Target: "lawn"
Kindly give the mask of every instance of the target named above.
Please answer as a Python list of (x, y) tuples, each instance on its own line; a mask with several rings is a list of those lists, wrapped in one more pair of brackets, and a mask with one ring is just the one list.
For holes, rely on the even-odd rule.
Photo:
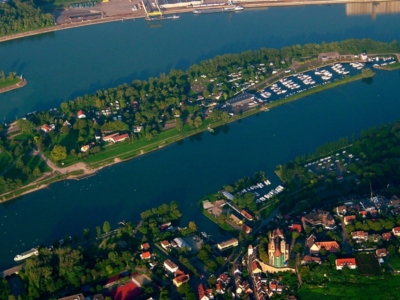
[(12, 138), (14, 141), (21, 142), (33, 137), (33, 135), (31, 134), (26, 133), (22, 133), (18, 135), (17, 135)]
[(23, 159), (24, 163), (32, 169), (30, 170), (34, 170), (35, 168), (39, 168), (39, 169), (42, 173), (51, 171), (51, 167), (50, 169), (47, 165), (40, 157), (36, 156), (24, 156)]
[(400, 257), (396, 255), (391, 255), (393, 256), (390, 256), (389, 262), (391, 266), (393, 266), (396, 270), (400, 270)]
[(2, 88), (14, 85), (15, 84), (16, 84), (22, 80), (19, 78), (15, 78), (13, 79), (7, 79), (3, 81), (4, 80), (0, 80), (0, 88)]
[(326, 287), (303, 284), (298, 294), (300, 300), (313, 300), (322, 297), (325, 299), (349, 299), (353, 300), (358, 299), (398, 299), (400, 288), (400, 276), (386, 275), (382, 275), (384, 276), (372, 277), (357, 276), (361, 279), (359, 283), (343, 282), (328, 282)]
[(0, 173), (1, 173), (9, 166), (12, 161), (12, 157), (5, 151), (4, 150), (1, 154), (0, 152)]

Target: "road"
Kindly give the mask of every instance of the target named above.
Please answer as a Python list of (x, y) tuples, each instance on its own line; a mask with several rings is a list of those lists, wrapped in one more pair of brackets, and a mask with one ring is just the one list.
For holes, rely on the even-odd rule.
[(12, 268), (5, 270), (1, 272), (0, 273), (0, 278), (2, 278), (8, 276), (9, 276), (16, 273), (21, 270), (24, 266), (26, 264), (23, 264), (16, 266)]

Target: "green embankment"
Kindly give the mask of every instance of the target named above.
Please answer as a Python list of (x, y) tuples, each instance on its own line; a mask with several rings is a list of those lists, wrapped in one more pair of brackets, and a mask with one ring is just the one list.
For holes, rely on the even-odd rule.
[[(214, 122), (210, 120), (205, 120), (201, 126), (197, 129), (192, 129), (186, 124), (180, 132), (173, 129), (167, 130), (161, 133), (150, 141), (144, 140), (134, 141), (133, 143), (129, 142), (107, 146), (101, 153), (88, 157), (85, 161), (93, 168), (97, 168), (113, 162), (115, 157), (124, 160), (129, 159), (141, 154), (147, 153), (183, 139), (207, 130), (209, 125), (213, 128), (226, 124), (222, 120)], [(346, 77), (324, 85), (317, 86), (314, 88), (268, 104), (266, 108), (273, 108), (325, 90), (365, 78), (365, 74), (357, 74), (357, 75)], [(259, 107), (230, 118), (226, 123), (229, 123), (252, 115), (260, 112)], [(64, 161), (65, 165), (69, 165), (78, 162), (78, 158), (74, 157)]]
[(17, 78), (10, 79), (0, 80), (0, 89), (10, 87), (20, 82), (21, 80), (22, 79), (15, 77)]
[(400, 276), (386, 275), (376, 277), (362, 277), (363, 281), (358, 283), (346, 282), (333, 282), (329, 281), (326, 286), (303, 284), (298, 294), (300, 300), (313, 300), (322, 297), (329, 300), (344, 299), (358, 300), (365, 299), (398, 299), (398, 287), (400, 283)]

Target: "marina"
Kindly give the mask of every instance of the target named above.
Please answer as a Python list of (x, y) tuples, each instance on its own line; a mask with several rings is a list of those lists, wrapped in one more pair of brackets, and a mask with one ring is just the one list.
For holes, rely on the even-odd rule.
[(244, 9), (244, 7), (237, 5), (236, 6), (230, 5), (231, 6), (221, 8), (217, 8), (211, 7), (213, 8), (207, 8), (195, 9), (193, 10), (193, 14), (205, 14), (209, 13), (228, 12), (236, 12), (243, 11)]
[(384, 66), (391, 63), (395, 63), (396, 61), (394, 57), (390, 56), (391, 57), (380, 58), (385, 62), (380, 65), (376, 63), (377, 58), (369, 58), (362, 62), (333, 63), (321, 68), (317, 68), (301, 73), (289, 75), (280, 79), (254, 94), (256, 98), (259, 102), (267, 103), (286, 98), (292, 95), (306, 91), (320, 85), (324, 85), (347, 76), (352, 76), (361, 73), (365, 67), (373, 67)]

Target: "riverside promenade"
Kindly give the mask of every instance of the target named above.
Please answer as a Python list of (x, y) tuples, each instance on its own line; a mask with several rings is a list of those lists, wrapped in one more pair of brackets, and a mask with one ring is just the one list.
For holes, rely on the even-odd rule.
[[(140, 10), (132, 11), (132, 6), (137, 5), (142, 0), (128, 0), (112, 1), (106, 2), (99, 2), (92, 8), (102, 12), (102, 18), (96, 19), (82, 20), (78, 22), (73, 22), (68, 19), (68, 14), (72, 13), (70, 9), (66, 9), (59, 15), (63, 15), (63, 17), (57, 19), (56, 24), (53, 26), (15, 34), (0, 37), (0, 42), (12, 40), (40, 34), (79, 27), (99, 24), (109, 22), (121, 21), (146, 17), (145, 10)], [(280, 7), (294, 6), (317, 5), (347, 4), (352, 3), (360, 3), (360, 0), (287, 0), (267, 1), (263, 0), (259, 1), (253, 0), (243, 0), (234, 2), (235, 6), (237, 3), (245, 8), (257, 8)], [(171, 14), (192, 13), (194, 7), (177, 5), (176, 6), (171, 5), (169, 8), (162, 8), (162, 14)], [(395, 1), (379, 0), (375, 0), (374, 3), (396, 2)], [(214, 3), (214, 0), (205, 0), (204, 3)], [(362, 3), (369, 3), (373, 1), (362, 1)]]
[(21, 88), (27, 84), (27, 80), (25, 78), (23, 79), (19, 82), (18, 83), (7, 87), (1, 88), (0, 89), (0, 94), (3, 93), (20, 88)]

